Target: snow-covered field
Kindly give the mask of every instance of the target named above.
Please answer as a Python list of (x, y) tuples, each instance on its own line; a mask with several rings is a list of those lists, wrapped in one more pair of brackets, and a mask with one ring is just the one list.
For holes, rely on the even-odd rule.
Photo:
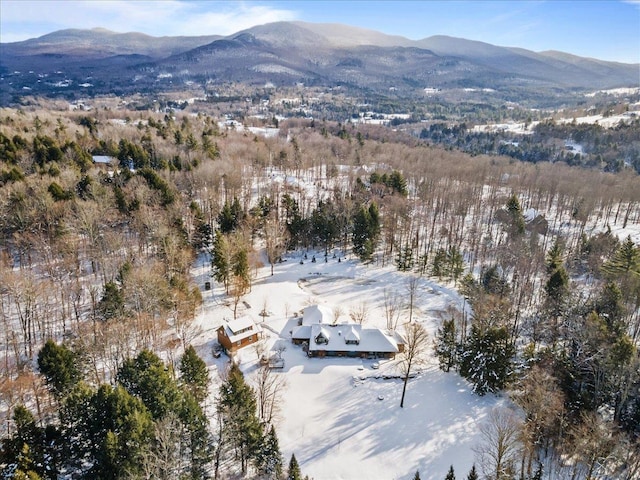
[[(600, 114), (577, 117), (563, 118), (556, 120), (558, 124), (565, 124), (575, 122), (578, 124), (598, 124), (605, 128), (612, 128), (620, 124), (620, 122), (627, 123), (632, 122), (639, 114), (635, 112), (627, 112), (617, 115), (611, 115), (606, 117)], [(496, 124), (476, 125), (470, 130), (475, 133), (484, 132), (505, 132), (524, 135), (533, 134), (535, 127), (541, 122), (537, 121), (527, 123), (521, 122), (512, 122)]]
[[(286, 262), (276, 265), (273, 277), (268, 266), (258, 269), (252, 290), (246, 297), (242, 312), (261, 322), (270, 348), (278, 338), (286, 339), (285, 368), (277, 374), (286, 376), (287, 385), (276, 426), (285, 463), (294, 452), (303, 472), (314, 479), (409, 479), (419, 470), (421, 479), (443, 479), (452, 463), (459, 476), (466, 475), (475, 460), (473, 448), (479, 441), (478, 428), (492, 407), (507, 401), (493, 396), (479, 397), (473, 394), (465, 380), (455, 374), (440, 371), (429, 347), (429, 360), (417, 377), (409, 381), (404, 409), (399, 407), (402, 385), (398, 378), (383, 379), (395, 372), (396, 361), (384, 360), (374, 369), (374, 360), (339, 358), (308, 358), (301, 347), (290, 343), (290, 331), (297, 323), (295, 316), (306, 306), (317, 303), (339, 308), (344, 312), (338, 322), (349, 322), (349, 309), (366, 302), (368, 309), (367, 325), (385, 328), (384, 289), (391, 288), (406, 297), (406, 274), (399, 273), (392, 267), (362, 266), (359, 261), (342, 258), (340, 262), (330, 254), (327, 263), (319, 253), (315, 264), (310, 253), (307, 260), (300, 264), (301, 254), (287, 257)], [(210, 367), (213, 380), (212, 399), (220, 383), (219, 372), (225, 368), (228, 358), (224, 355), (217, 359), (210, 354), (216, 338), (215, 328), (226, 319), (232, 319), (232, 307), (226, 305), (222, 289), (215, 288), (204, 292), (205, 302), (201, 313), (196, 320), (203, 331), (193, 343)], [(462, 308), (461, 299), (454, 290), (423, 279), (413, 320), (422, 321), (432, 335), (447, 307)], [(248, 381), (252, 381), (257, 362), (256, 349), (250, 346), (241, 351), (238, 359)], [(200, 285), (208, 280), (208, 270), (202, 261), (194, 273)], [(258, 314), (264, 309), (270, 314), (263, 318)]]

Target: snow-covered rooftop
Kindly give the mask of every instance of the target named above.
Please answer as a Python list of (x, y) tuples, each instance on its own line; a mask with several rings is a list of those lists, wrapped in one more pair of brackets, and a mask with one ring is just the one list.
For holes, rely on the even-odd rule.
[(224, 326), (226, 335), (231, 342), (236, 342), (260, 332), (261, 330), (260, 326), (255, 323), (251, 317), (244, 316), (237, 319), (230, 321)]
[(326, 324), (331, 322), (333, 319), (333, 311), (330, 307), (323, 305), (316, 305), (307, 306), (303, 311), (303, 316), (302, 325), (312, 325), (324, 323)]
[[(375, 328), (364, 328), (360, 325), (355, 324), (325, 325), (316, 324), (311, 326), (311, 334), (309, 344), (309, 351), (315, 351), (320, 350), (341, 352), (341, 351), (364, 352), (372, 352), (370, 353), (383, 352), (396, 353), (399, 351), (396, 340), (393, 334), (389, 334), (382, 330)], [(316, 343), (315, 340), (320, 334), (329, 341), (326, 343)], [(356, 341), (359, 343), (347, 343), (347, 341)]]

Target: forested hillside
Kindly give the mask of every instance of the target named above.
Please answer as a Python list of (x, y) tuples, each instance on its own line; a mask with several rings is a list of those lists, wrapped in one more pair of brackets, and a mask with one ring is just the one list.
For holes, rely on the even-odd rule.
[[(278, 478), (284, 469), (274, 424), (256, 411), (255, 391), (247, 387), (239, 369), (232, 367), (215, 393), (190, 342), (197, 333), (192, 322), (202, 302), (203, 285), (196, 284), (190, 272), (199, 259), (210, 259), (211, 281), (223, 286), (234, 312), (252, 285), (254, 270), (265, 261), (274, 269), (287, 251), (313, 251), (320, 261), (336, 249), (374, 268), (392, 265), (407, 275), (430, 277), (458, 288), (470, 308), (449, 311), (432, 343), (442, 368), (467, 378), (478, 395), (505, 392), (524, 412), (517, 424), (517, 445), (497, 470), (498, 478), (534, 478), (541, 465), (571, 466), (577, 478), (637, 478), (640, 471), (640, 180), (634, 171), (611, 167), (606, 173), (549, 162), (524, 163), (505, 156), (472, 155), (438, 147), (383, 127), (345, 125), (317, 120), (280, 121), (278, 135), (269, 138), (223, 126), (212, 116), (101, 108), (88, 112), (1, 109), (0, 114), (0, 278), (2, 450), (0, 460), (5, 478), (55, 478), (73, 473), (79, 478), (223, 478), (233, 473), (251, 478)], [(636, 134), (620, 129), (607, 134), (610, 142), (637, 144)], [(579, 140), (599, 155), (594, 139), (606, 135), (595, 127)], [(629, 161), (608, 152), (598, 162), (615, 165)], [(540, 124), (536, 134), (542, 136), (561, 126)]]

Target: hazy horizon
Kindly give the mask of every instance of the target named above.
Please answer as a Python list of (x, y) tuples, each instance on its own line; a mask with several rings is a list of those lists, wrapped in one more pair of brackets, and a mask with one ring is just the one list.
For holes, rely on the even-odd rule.
[(34, 38), (62, 29), (73, 28), (83, 29), (104, 28), (118, 33), (139, 32), (154, 36), (174, 36), (227, 35), (258, 25), (280, 21), (302, 21), (314, 23), (338, 23), (418, 40), (436, 35), (445, 35), (509, 47), (517, 47), (535, 51), (556, 50), (584, 57), (627, 63), (640, 63), (640, 1), (594, 1), (584, 0), (547, 2), (543, 1), (377, 1), (365, 3), (356, 1), (275, 1), (255, 2), (180, 0), (127, 2), (122, 0), (89, 1), (67, 0), (54, 2), (38, 0), (1, 0), (0, 5), (0, 42), (7, 43)]

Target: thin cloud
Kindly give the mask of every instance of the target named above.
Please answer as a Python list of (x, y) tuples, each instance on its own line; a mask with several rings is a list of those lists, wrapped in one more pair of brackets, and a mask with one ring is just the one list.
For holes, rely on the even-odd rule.
[(170, 35), (195, 35), (214, 34), (227, 35), (252, 26), (269, 22), (295, 20), (299, 15), (293, 10), (273, 8), (265, 4), (258, 4), (250, 2), (223, 2), (171, 0), (157, 1), (138, 0), (134, 2), (121, 0), (83, 1), (62, 0), (57, 2), (33, 0), (20, 1), (14, 0), (2, 0), (0, 42), (15, 41), (42, 35), (58, 29), (69, 28), (88, 28), (101, 27), (118, 32), (137, 31), (157, 36)]

